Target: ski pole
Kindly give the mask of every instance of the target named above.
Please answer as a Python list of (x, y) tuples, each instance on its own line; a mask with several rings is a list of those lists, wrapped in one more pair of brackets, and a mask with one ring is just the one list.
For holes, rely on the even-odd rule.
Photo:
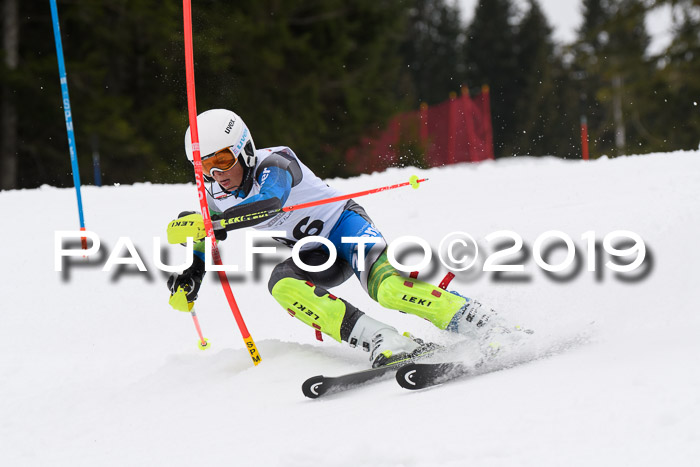
[(266, 211), (262, 211), (241, 216), (217, 221), (218, 226), (222, 228), (228, 225), (255, 219), (262, 217), (270, 217), (281, 212), (287, 212), (336, 202), (380, 192), (394, 189), (410, 185), (415, 189), (419, 188), (419, 184), (429, 180), (426, 178), (420, 179), (414, 174), (408, 182), (401, 183), (382, 187), (334, 197), (299, 204)]
[(208, 340), (204, 338), (201, 329), (197, 316), (194, 309), (194, 302), (188, 302), (186, 293), (183, 287), (178, 287), (177, 291), (171, 296), (169, 303), (173, 308), (179, 311), (188, 312), (191, 314), (196, 329), (199, 337), (199, 345), (200, 349), (205, 350), (208, 348)]
[[(186, 72), (188, 107), (195, 175), (201, 211), (205, 226), (207, 236), (212, 240), (212, 259), (216, 265), (221, 266), (222, 262), (218, 248), (216, 244), (214, 231), (209, 213), (203, 176), (198, 134), (194, 75), (191, 7), (191, 0), (183, 0), (183, 7), (185, 46)], [(234, 317), (254, 365), (258, 365), (261, 359), (256, 346), (246, 326), (224, 271), (217, 271), (224, 292)], [(194, 319), (199, 333), (198, 321)]]
[(280, 211), (285, 212), (316, 206), (349, 199), (398, 188), (410, 185), (415, 189), (419, 188), (419, 184), (428, 180), (427, 178), (421, 179), (414, 175), (413, 174), (408, 182), (401, 183), (382, 187), (358, 192), (324, 199), (281, 208)]

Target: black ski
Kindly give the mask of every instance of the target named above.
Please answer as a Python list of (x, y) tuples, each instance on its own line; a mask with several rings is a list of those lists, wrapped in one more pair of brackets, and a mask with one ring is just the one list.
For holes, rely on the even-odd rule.
[(401, 387), (411, 390), (423, 389), (434, 386), (466, 376), (475, 376), (511, 368), (553, 356), (587, 342), (588, 332), (584, 332), (572, 336), (563, 338), (543, 349), (518, 349), (517, 353), (501, 355), (492, 355), (470, 364), (464, 362), (450, 361), (439, 363), (410, 361), (398, 368), (395, 376), (398, 383)]
[(470, 374), (472, 369), (463, 363), (456, 362), (434, 363), (423, 363), (411, 362), (399, 368), (396, 374), (396, 379), (399, 385), (407, 389), (414, 390), (426, 388), (436, 385)]
[(308, 379), (302, 384), (302, 390), (305, 396), (311, 398), (315, 399), (327, 394), (331, 394), (340, 392), (360, 386), (367, 383), (380, 381), (385, 379), (384, 376), (391, 374), (403, 367), (417, 361), (444, 354), (458, 348), (460, 344), (455, 344), (445, 347), (441, 347), (427, 352), (421, 355), (403, 361), (399, 361), (387, 366), (358, 371), (334, 377), (329, 377), (321, 375), (315, 376)]
[(347, 390), (375, 380), (378, 381), (384, 379), (383, 377), (398, 370), (401, 366), (410, 362), (405, 363), (399, 363), (389, 366), (358, 371), (335, 377), (328, 377), (321, 375), (315, 376), (308, 379), (302, 384), (302, 390), (305, 396), (309, 398), (317, 398), (327, 394), (335, 393)]

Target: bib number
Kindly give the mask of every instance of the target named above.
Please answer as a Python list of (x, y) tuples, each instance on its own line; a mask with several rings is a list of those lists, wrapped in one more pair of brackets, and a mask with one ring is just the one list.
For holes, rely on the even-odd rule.
[(310, 222), (310, 216), (307, 216), (300, 221), (293, 229), (292, 234), (295, 240), (279, 237), (275, 237), (274, 240), (278, 241), (291, 248), (295, 245), (297, 241), (308, 236), (312, 236), (320, 234), (322, 231), (324, 226), (324, 222), (317, 219)]

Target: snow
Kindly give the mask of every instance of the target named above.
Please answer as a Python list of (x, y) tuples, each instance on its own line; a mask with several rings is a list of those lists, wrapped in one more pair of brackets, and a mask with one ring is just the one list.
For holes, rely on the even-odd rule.
[[(75, 258), (64, 273), (54, 271), (54, 231), (76, 230), (77, 218), (74, 189), (43, 188), (0, 192), (0, 207), (18, 229), (6, 229), (1, 246), (3, 312), (0, 316), (0, 465), (269, 465), (484, 466), (695, 465), (700, 454), (699, 288), (700, 150), (577, 162), (546, 158), (520, 158), (426, 170), (398, 169), (329, 183), (346, 193), (401, 182), (416, 174), (431, 178), (417, 191), (405, 188), (359, 199), (389, 241), (403, 235), (420, 235), (435, 248), (450, 231), (469, 231), (486, 254), (491, 246), (483, 237), (504, 228), (519, 233), (530, 252), (508, 258), (525, 264), (524, 281), (497, 281), (494, 273), (459, 273), (453, 288), (494, 305), (503, 315), (536, 329), (531, 342), (542, 348), (583, 335), (588, 337), (559, 355), (417, 392), (404, 391), (391, 380), (319, 400), (305, 400), (300, 389), (303, 379), (318, 374), (335, 375), (369, 366), (365, 353), (329, 340), (316, 342), (312, 330), (287, 315), (267, 293), (266, 280), (274, 264), (288, 256), (287, 249), (264, 259), (257, 273), (230, 273), (232, 289), (264, 361), (253, 367), (214, 273), (205, 279), (196, 308), (211, 349), (200, 351), (190, 315), (170, 309), (164, 275), (153, 267), (153, 236), (165, 237), (165, 226), (179, 211), (198, 207), (194, 185), (140, 185), (83, 189), (86, 225), (101, 236), (104, 258)], [(595, 231), (598, 240), (614, 230), (630, 230), (642, 236), (650, 256), (642, 267), (648, 274), (637, 281), (623, 281), (639, 273), (587, 272), (584, 232)], [(571, 235), (584, 266), (565, 281), (553, 281), (536, 266), (530, 253), (536, 237), (552, 229)], [(354, 278), (333, 291), (377, 318), (422, 337), (446, 343), (451, 338), (420, 319), (383, 309), (367, 298)], [(134, 266), (105, 273), (100, 269), (120, 237), (130, 237), (150, 271), (138, 272)], [(244, 265), (241, 232), (221, 244), (224, 263)], [(184, 247), (166, 247), (171, 264), (184, 260)], [(447, 270), (440, 264), (424, 275), (437, 283)], [(564, 252), (559, 249), (549, 262), (560, 262)]]

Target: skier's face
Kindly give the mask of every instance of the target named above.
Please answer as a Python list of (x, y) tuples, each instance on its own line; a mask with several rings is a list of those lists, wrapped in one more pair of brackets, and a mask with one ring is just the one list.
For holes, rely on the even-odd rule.
[(243, 176), (243, 169), (242, 164), (239, 163), (234, 165), (231, 169), (224, 171), (216, 170), (212, 170), (211, 173), (216, 182), (218, 182), (224, 190), (229, 191), (237, 189), (241, 184)]

